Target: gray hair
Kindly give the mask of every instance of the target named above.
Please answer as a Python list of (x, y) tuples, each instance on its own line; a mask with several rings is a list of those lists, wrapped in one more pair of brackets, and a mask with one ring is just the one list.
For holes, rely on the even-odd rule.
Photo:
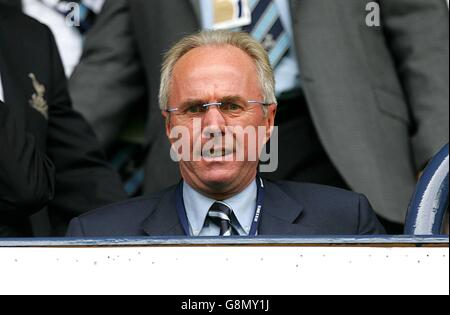
[(174, 46), (170, 50), (165, 56), (162, 68), (159, 101), (161, 110), (164, 111), (168, 109), (169, 91), (174, 67), (181, 58), (195, 48), (210, 46), (223, 46), (230, 45), (239, 48), (250, 56), (255, 62), (261, 86), (261, 91), (263, 95), (265, 104), (276, 104), (275, 87), (275, 82), (274, 73), (270, 63), (269, 57), (265, 49), (254, 39), (248, 33), (225, 31), (221, 30), (219, 31), (204, 31), (185, 37)]

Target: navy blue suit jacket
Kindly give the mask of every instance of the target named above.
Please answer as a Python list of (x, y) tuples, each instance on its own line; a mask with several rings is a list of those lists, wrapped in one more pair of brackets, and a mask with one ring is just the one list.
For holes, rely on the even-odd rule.
[[(377, 219), (366, 197), (362, 195), (334, 188), (310, 184), (287, 182), (275, 182), (265, 181), (266, 188), (265, 197), (259, 229), (259, 235), (264, 236), (342, 235), (375, 235), (385, 234), (384, 229)], [(122, 237), (145, 236), (185, 236), (177, 214), (176, 205), (176, 187), (172, 187), (166, 190), (151, 196), (131, 200), (98, 209), (75, 219), (71, 222), (67, 237)]]

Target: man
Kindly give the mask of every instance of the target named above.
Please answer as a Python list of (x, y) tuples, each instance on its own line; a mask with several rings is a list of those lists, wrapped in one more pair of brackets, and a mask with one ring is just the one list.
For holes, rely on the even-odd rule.
[[(255, 18), (250, 25), (242, 26), (243, 30), (254, 33), (261, 16), (270, 16), (279, 33), (280, 23), (291, 38), (289, 51), (275, 68), (277, 78), (279, 111), (276, 124), (280, 126), (280, 151), (279, 170), (273, 174), (262, 174), (271, 178), (313, 182), (351, 188), (368, 196), (380, 216), (389, 222), (402, 223), (420, 171), (431, 157), (447, 142), (449, 133), (448, 8), (444, 0), (402, 0), (377, 2), (356, 0), (337, 1), (323, 0), (275, 0), (272, 4), (262, 0), (245, 2), (251, 4)], [(150, 193), (177, 182), (179, 177), (176, 165), (170, 159), (157, 103), (159, 67), (163, 53), (186, 33), (214, 26), (214, 18), (208, 17), (208, 3), (216, 9), (213, 16), (222, 17), (220, 6), (227, 8), (227, 2), (244, 4), (245, 1), (205, 0), (178, 1), (115, 0), (106, 2), (103, 12), (87, 39), (84, 56), (71, 81), (71, 91), (76, 105), (96, 127), (97, 132), (106, 147), (110, 147), (128, 118), (127, 113), (137, 113), (138, 118), (144, 116), (138, 109), (140, 104), (148, 104), (144, 144), (148, 146), (146, 165), (145, 193)], [(273, 34), (269, 30), (261, 41), (269, 46)], [(401, 226), (394, 226), (391, 233), (401, 233)], [(90, 106), (93, 98), (99, 106)], [(89, 89), (94, 83), (97, 89)], [(380, 24), (376, 23), (379, 12)]]
[(48, 28), (13, 9), (0, 5), (0, 144), (1, 148), (0, 165), (0, 237), (60, 236), (65, 234), (69, 221), (74, 217), (87, 211), (125, 198), (118, 176), (104, 161), (100, 146), (93, 133), (82, 117), (73, 111), (67, 90), (65, 75), (54, 39)]
[[(166, 124), (166, 133), (180, 159), (179, 167), (183, 182), (155, 195), (109, 206), (73, 220), (67, 236), (175, 236), (179, 235), (196, 236), (318, 235), (383, 234), (383, 229), (364, 196), (333, 188), (289, 182), (273, 182), (262, 180), (257, 173), (259, 158), (251, 159), (253, 152), (259, 156), (261, 147), (271, 136), (276, 114), (275, 82), (268, 55), (262, 46), (247, 34), (222, 31), (197, 33), (182, 40), (170, 50), (166, 57), (161, 78), (160, 105)], [(227, 133), (240, 129), (262, 130), (257, 134), (248, 133), (246, 137), (239, 137), (237, 132)], [(182, 147), (176, 146), (180, 140), (187, 146)], [(225, 141), (230, 134), (232, 141)], [(215, 144), (208, 147), (211, 140)]]

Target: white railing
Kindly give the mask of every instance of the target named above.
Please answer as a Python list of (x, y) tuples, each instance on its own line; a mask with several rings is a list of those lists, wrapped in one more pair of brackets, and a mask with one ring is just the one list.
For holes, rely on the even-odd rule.
[[(449, 257), (448, 238), (350, 238), (326, 238), (294, 239), (285, 238), (228, 240), (220, 239), (170, 239), (74, 240), (10, 240), (0, 241), (0, 294), (176, 294), (203, 295), (222, 294), (245, 295), (302, 294), (449, 294)], [(222, 282), (212, 281), (216, 272), (223, 272), (227, 281)]]

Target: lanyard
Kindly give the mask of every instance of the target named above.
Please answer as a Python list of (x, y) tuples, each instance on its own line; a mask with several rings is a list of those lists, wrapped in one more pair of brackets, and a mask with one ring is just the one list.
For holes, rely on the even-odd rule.
[[(265, 188), (263, 180), (258, 176), (256, 181), (257, 189), (257, 201), (254, 218), (252, 224), (249, 236), (253, 237), (257, 236), (259, 224), (263, 207)], [(190, 232), (189, 223), (183, 197), (183, 181), (181, 181), (176, 190), (176, 205), (178, 216), (184, 232), (188, 237), (191, 233)]]

